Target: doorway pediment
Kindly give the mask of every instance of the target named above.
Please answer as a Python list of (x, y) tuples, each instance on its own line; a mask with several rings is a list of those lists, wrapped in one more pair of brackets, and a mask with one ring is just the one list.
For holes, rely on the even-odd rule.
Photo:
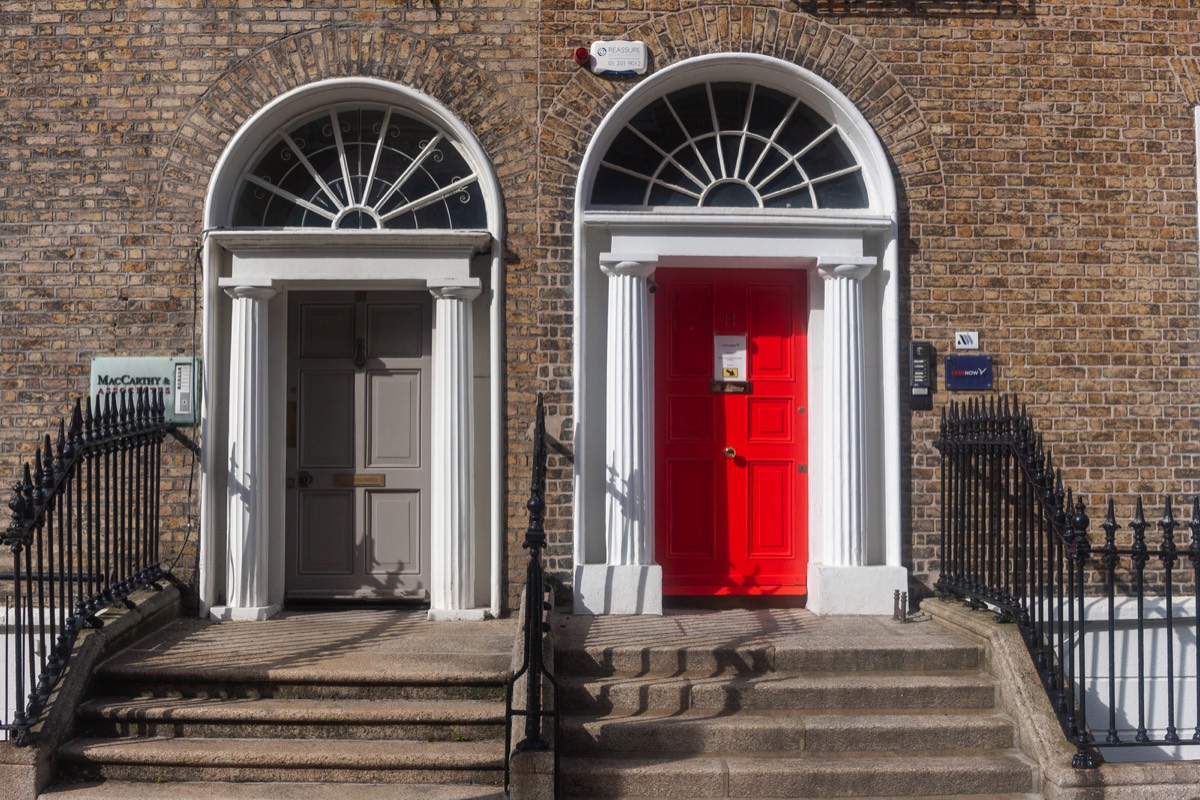
[(398, 280), (414, 282), (423, 286), (427, 280), (469, 278), (471, 258), (489, 250), (493, 238), (487, 231), (422, 231), (380, 232), (287, 230), (283, 231), (224, 231), (211, 233), (212, 239), (231, 254), (229, 277), (239, 280), (260, 279), (287, 284), (292, 289), (304, 284), (372, 282), (381, 285), (392, 285)]

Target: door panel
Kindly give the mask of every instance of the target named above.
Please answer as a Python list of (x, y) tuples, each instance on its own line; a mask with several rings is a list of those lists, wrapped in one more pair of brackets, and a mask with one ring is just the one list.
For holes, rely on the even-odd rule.
[(300, 424), (300, 461), (307, 468), (353, 468), (355, 455), (354, 436), (354, 373), (347, 371), (335, 372), (316, 370), (302, 370), (298, 373)]
[(289, 597), (427, 597), (429, 566), (429, 379), (432, 327), (432, 301), (426, 293), (377, 292), (341, 293), (291, 292), (289, 299), (289, 401), (297, 406), (288, 413), (297, 420), (295, 436), (288, 435), (288, 537), (287, 593)]
[(665, 513), (666, 552), (672, 557), (682, 557), (710, 559), (715, 556), (713, 528), (717, 510), (711, 503), (713, 496), (711, 491), (714, 481), (713, 463), (709, 460), (670, 459), (666, 466), (667, 499), (670, 504)]
[(351, 575), (354, 568), (354, 537), (346, 534), (354, 532), (354, 496), (352, 491), (305, 491), (300, 496), (301, 512), (299, 522), (299, 572), (309, 575)]
[(373, 371), (366, 376), (369, 383), (368, 402), (368, 465), (372, 467), (420, 467), (424, 429), (420, 421), (424, 410), (422, 401), (422, 373), (410, 370), (389, 372)]
[(381, 358), (386, 357), (419, 358), (421, 354), (423, 317), (421, 303), (378, 303), (367, 307), (367, 322), (368, 356)]
[[(804, 594), (807, 568), (807, 452), (805, 336), (807, 301), (805, 272), (799, 270), (663, 269), (656, 271), (655, 336), (656, 557), (664, 570), (664, 590), (670, 594)], [(745, 337), (744, 367), (737, 367), (745, 393), (721, 393), (723, 369), (714, 362), (717, 336)]]
[[(421, 511), (421, 497), (418, 491), (368, 491), (368, 499), (370, 540), (369, 557), (370, 573), (375, 574), (392, 574), (410, 576), (418, 574), (422, 559), (421, 547), (423, 543), (420, 533), (424, 526)], [(386, 535), (374, 535), (378, 531), (386, 532)]]
[(305, 304), (300, 307), (301, 320), (300, 327), (300, 344), (299, 355), (303, 358), (352, 358), (355, 340), (355, 307), (353, 303), (328, 303), (324, 304)]

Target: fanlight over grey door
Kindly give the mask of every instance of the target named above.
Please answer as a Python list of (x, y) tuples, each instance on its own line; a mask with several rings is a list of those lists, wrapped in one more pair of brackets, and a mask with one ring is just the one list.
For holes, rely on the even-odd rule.
[(289, 305), (288, 466), (288, 539), (287, 592), (289, 597), (424, 598), (428, 597), (430, 494), (429, 447), (430, 408), (431, 300), (428, 293), (374, 292), (291, 292)]

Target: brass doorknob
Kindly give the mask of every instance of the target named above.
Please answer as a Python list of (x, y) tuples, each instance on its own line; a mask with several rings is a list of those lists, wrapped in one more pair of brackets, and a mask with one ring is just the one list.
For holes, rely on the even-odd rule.
[(723, 452), (725, 457), (729, 459), (733, 459), (736, 455), (736, 450), (732, 447), (725, 447)]

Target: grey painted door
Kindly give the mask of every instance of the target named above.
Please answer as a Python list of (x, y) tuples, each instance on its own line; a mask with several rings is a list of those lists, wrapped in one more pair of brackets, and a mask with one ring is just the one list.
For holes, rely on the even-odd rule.
[(288, 473), (288, 534), (287, 593), (289, 597), (428, 598), (429, 567), (430, 471), (429, 462), (431, 323), (431, 298), (427, 292), (291, 292), (289, 298)]

